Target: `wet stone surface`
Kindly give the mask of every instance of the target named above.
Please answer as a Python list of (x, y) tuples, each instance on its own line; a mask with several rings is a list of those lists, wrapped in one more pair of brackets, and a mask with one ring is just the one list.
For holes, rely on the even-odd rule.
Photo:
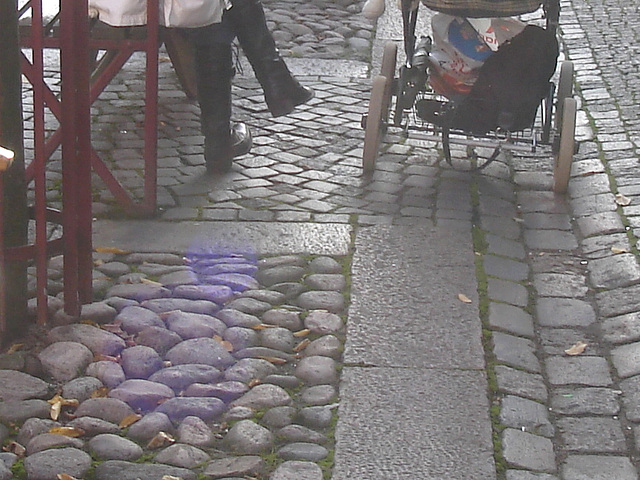
[[(306, 478), (322, 478), (322, 470), (316, 463), (328, 458), (334, 442), (331, 426), (335, 413), (340, 354), (344, 340), (344, 302), (346, 279), (341, 272), (340, 259), (321, 257), (311, 259), (293, 255), (260, 259), (236, 255), (201, 255), (184, 258), (178, 272), (205, 280), (197, 285), (161, 284), (128, 274), (152, 263), (156, 272), (165, 271), (153, 255), (114, 254), (107, 264), (121, 274), (108, 290), (108, 295), (83, 314), (84, 323), (56, 326), (41, 335), (43, 341), (35, 353), (40, 362), (35, 371), (1, 370), (0, 432), (16, 454), (23, 457), (30, 479), (50, 479), (52, 470), (82, 478), (90, 467), (90, 457), (99, 459), (94, 478), (156, 478), (158, 471), (185, 479), (201, 473), (214, 479), (267, 475), (284, 478), (296, 471)], [(248, 288), (250, 281), (230, 283), (227, 276), (215, 279), (207, 273), (221, 269), (227, 274), (250, 272), (256, 288)], [(261, 455), (274, 452), (279, 460), (270, 468)], [(176, 268), (175, 256), (163, 256), (164, 266)], [(151, 454), (156, 464), (139, 464), (139, 458)], [(101, 304), (114, 310), (106, 322)], [(257, 283), (256, 278), (264, 279), (269, 285)]]

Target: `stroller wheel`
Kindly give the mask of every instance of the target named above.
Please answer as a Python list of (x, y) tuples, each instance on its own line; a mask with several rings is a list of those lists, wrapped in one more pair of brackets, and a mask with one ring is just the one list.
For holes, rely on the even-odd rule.
[(388, 79), (387, 80), (383, 98), (383, 121), (388, 122), (388, 114), (391, 103), (391, 99), (395, 82), (395, 74), (397, 54), (397, 44), (393, 42), (387, 42), (384, 47), (381, 68), (381, 75)]
[(388, 109), (388, 104), (385, 106), (384, 98), (385, 90), (390, 82), (385, 76), (376, 76), (373, 81), (371, 94), (365, 128), (364, 144), (363, 149), (363, 169), (365, 174), (373, 172), (377, 158), (379, 145), (382, 133), (386, 126), (386, 122), (382, 122), (383, 116), (387, 116), (385, 110)]
[(571, 167), (575, 150), (575, 131), (577, 104), (575, 98), (565, 98), (563, 105), (562, 125), (560, 132), (560, 138), (558, 151), (556, 155), (554, 169), (554, 185), (553, 190), (557, 193), (566, 193), (570, 177)]
[(554, 125), (557, 133), (561, 130), (563, 126), (564, 102), (565, 98), (573, 97), (573, 87), (574, 65), (572, 61), (566, 61), (562, 63), (558, 83), (556, 105), (556, 112), (554, 121)]

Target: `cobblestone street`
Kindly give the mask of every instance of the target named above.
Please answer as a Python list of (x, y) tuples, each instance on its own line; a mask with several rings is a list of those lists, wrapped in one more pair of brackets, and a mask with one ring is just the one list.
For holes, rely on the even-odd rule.
[[(553, 156), (547, 147), (532, 153), (504, 154), (481, 173), (453, 168), (445, 162), (440, 142), (407, 139), (395, 128), (388, 128), (373, 175), (362, 175), (363, 116), (367, 111), (372, 77), (378, 73), (382, 44), (402, 40), (399, 12), (391, 1), (376, 26), (360, 16), (361, 2), (266, 0), (264, 9), (284, 58), (301, 82), (315, 90), (315, 98), (286, 117), (271, 118), (249, 64), (241, 57), (234, 83), (234, 119), (249, 125), (255, 146), (222, 178), (205, 174), (197, 102), (186, 98), (165, 52), (161, 49), (158, 146), (158, 216), (151, 219), (129, 218), (98, 176), (94, 174), (94, 302), (83, 309), (84, 323), (71, 327), (60, 308), (61, 259), (50, 262), (51, 330), (41, 333), (39, 356), (18, 350), (0, 355), (0, 438), (8, 448), (0, 456), (0, 479), (49, 480), (52, 463), (78, 478), (155, 480), (166, 474), (181, 478), (300, 480), (638, 480), (640, 462), (640, 285), (637, 240), (640, 235), (639, 108), (640, 68), (638, 37), (640, 6), (618, 0), (562, 0), (560, 24), (561, 56), (574, 62), (580, 148), (575, 157), (567, 195), (553, 194)], [(93, 105), (93, 147), (134, 198), (142, 199), (144, 59), (135, 56)], [(60, 207), (61, 158), (58, 150), (48, 166), (49, 205)], [(80, 400), (60, 418), (50, 419), (53, 393)], [(25, 91), (26, 155), (34, 146), (29, 91)], [(79, 439), (49, 432), (62, 426), (84, 429)], [(148, 445), (162, 431), (172, 435), (159, 449)], [(112, 388), (107, 399), (88, 398), (99, 387)], [(121, 422), (162, 405), (127, 428)], [(56, 85), (56, 59), (52, 55), (50, 79)]]

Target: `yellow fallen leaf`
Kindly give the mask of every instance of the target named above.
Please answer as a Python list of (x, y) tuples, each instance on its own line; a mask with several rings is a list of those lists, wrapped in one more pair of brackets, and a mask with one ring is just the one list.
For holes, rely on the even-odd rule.
[(159, 287), (163, 286), (163, 284), (146, 278), (141, 278), (140, 281), (141, 283), (150, 285), (155, 286), (159, 286)]
[(92, 398), (106, 398), (109, 392), (109, 388), (107, 387), (101, 387), (92, 392), (91, 397)]
[(15, 441), (12, 441), (3, 447), (3, 451), (9, 452), (14, 454), (18, 456), (19, 457), (24, 457), (26, 453), (26, 448), (20, 444)]
[(24, 344), (22, 343), (15, 343), (17, 344), (13, 344), (8, 350), (7, 353), (9, 354), (14, 353), (20, 350), (24, 347)]
[(215, 335), (214, 334), (213, 339), (222, 345), (228, 352), (232, 352), (234, 348), (232, 343), (223, 339), (220, 335)]
[(169, 434), (161, 431), (152, 438), (147, 445), (147, 449), (157, 449), (175, 443), (175, 439)]
[(164, 475), (161, 480), (183, 480), (182, 477), (173, 476), (169, 475)]
[(304, 339), (297, 345), (293, 348), (293, 351), (297, 353), (301, 351), (308, 346), (311, 342), (309, 339)]
[(62, 404), (61, 402), (57, 402), (53, 404), (52, 405), (50, 409), (50, 418), (55, 421), (57, 421), (60, 415), (62, 408)]
[(123, 254), (127, 254), (131, 252), (125, 250), (114, 247), (97, 247), (93, 250), (98, 253), (102, 253)]
[(249, 388), (253, 388), (253, 387), (262, 383), (260, 379), (254, 378), (255, 379), (251, 379), (248, 383)]
[(70, 475), (63, 473), (61, 474), (57, 474), (57, 479), (60, 480), (77, 480), (76, 478)]
[(50, 417), (54, 420), (58, 420), (63, 406), (69, 406), (75, 408), (79, 406), (79, 401), (76, 399), (66, 399), (57, 394), (51, 399), (47, 402), (52, 405), (50, 411)]
[(586, 349), (588, 345), (587, 343), (580, 341), (578, 341), (578, 342), (568, 349), (564, 351), (567, 355), (574, 356), (582, 354)]
[(117, 363), (119, 363), (119, 359), (116, 357), (103, 354), (95, 354), (93, 360), (94, 362), (103, 361), (107, 361)]
[(310, 329), (303, 329), (293, 333), (293, 336), (296, 337), (304, 337), (308, 335), (311, 333)]
[(625, 253), (629, 253), (629, 250), (625, 248), (619, 247), (612, 247), (611, 249), (612, 253), (617, 254)]
[(258, 358), (262, 359), (274, 364), (275, 365), (282, 365), (287, 363), (287, 360), (282, 358), (276, 357), (264, 356), (260, 356), (256, 358)]
[(136, 414), (130, 414), (123, 418), (119, 424), (119, 428), (126, 428), (132, 425), (138, 421), (142, 418), (142, 415)]
[(615, 199), (616, 203), (619, 205), (623, 206), (627, 206), (631, 204), (631, 199), (622, 194), (616, 194)]
[(52, 427), (49, 431), (49, 433), (61, 435), (75, 438), (83, 436), (86, 432), (80, 428), (74, 427), (69, 427), (63, 426), (61, 427)]
[(466, 303), (472, 303), (472, 300), (470, 299), (465, 295), (461, 293), (459, 293), (458, 296), (458, 298), (461, 302)]
[(277, 325), (265, 324), (259, 324), (251, 327), (252, 329), (257, 330), (261, 330), (273, 328), (277, 328)]

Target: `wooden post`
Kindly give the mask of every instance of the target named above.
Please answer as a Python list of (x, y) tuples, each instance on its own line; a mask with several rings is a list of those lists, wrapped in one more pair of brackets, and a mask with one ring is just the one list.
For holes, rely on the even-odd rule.
[[(4, 238), (0, 239), (0, 248), (27, 245), (27, 235), (28, 215), (24, 169), (21, 82), (17, 13), (15, 0), (0, 0), (0, 145), (14, 153), (12, 165), (2, 174), (4, 186), (1, 200), (4, 212)], [(7, 317), (2, 320), (6, 327), (6, 332), (0, 331), (0, 340), (6, 340), (19, 332), (24, 333), (27, 299), (27, 267), (25, 262), (11, 262), (1, 274), (6, 286), (6, 302), (2, 309)]]

